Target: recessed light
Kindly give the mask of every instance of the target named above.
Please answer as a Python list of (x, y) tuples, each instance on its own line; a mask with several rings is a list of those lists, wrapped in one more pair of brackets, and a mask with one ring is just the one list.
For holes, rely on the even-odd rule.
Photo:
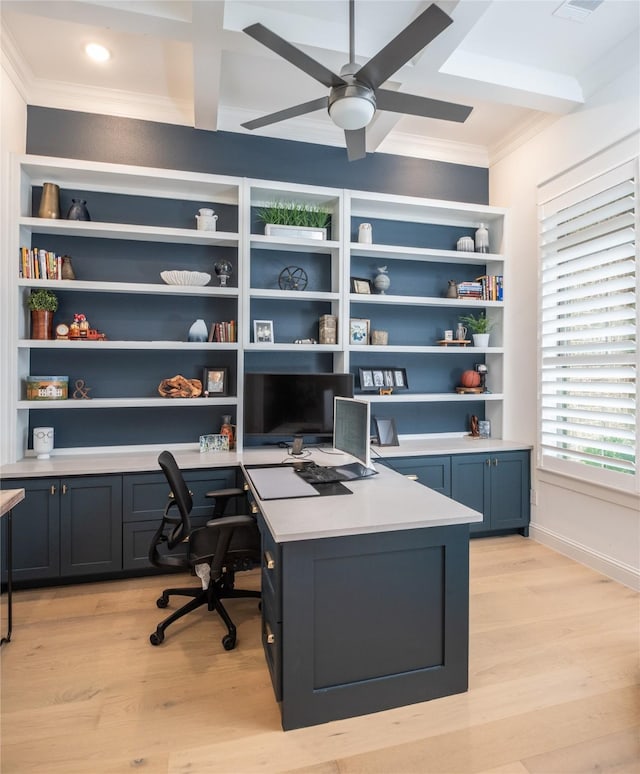
[(92, 59), (97, 62), (107, 62), (111, 57), (110, 51), (105, 47), (96, 43), (90, 43), (85, 46), (85, 53)]

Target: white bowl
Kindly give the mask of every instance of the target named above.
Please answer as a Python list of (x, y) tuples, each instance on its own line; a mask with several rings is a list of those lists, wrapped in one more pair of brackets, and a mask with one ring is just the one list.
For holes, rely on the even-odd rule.
[(174, 285), (203, 286), (208, 284), (211, 279), (211, 275), (203, 272), (180, 270), (169, 270), (162, 271), (160, 275), (165, 284)]

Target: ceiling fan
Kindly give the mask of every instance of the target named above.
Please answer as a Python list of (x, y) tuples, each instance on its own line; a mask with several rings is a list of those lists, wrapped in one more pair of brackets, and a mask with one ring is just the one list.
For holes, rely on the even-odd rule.
[(303, 52), (259, 23), (244, 28), (244, 32), (330, 89), (328, 96), (316, 99), (243, 123), (244, 128), (251, 130), (325, 108), (335, 124), (344, 130), (349, 162), (366, 156), (365, 129), (374, 116), (376, 109), (464, 123), (473, 108), (458, 104), (401, 93), (380, 88), (383, 83), (454, 21), (436, 5), (432, 4), (362, 67), (355, 62), (354, 29), (354, 0), (349, 0), (349, 62), (343, 66), (337, 75)]

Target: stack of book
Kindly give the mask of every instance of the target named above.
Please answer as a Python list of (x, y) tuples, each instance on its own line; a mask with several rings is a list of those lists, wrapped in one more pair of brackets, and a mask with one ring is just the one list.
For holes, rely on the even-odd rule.
[(51, 251), (46, 251), (42, 249), (34, 248), (21, 247), (20, 252), (19, 275), (21, 278), (32, 279), (39, 279), (58, 280), (62, 279), (62, 258)]
[(467, 300), (470, 299), (483, 299), (483, 290), (482, 283), (478, 280), (474, 281), (465, 281), (459, 282), (457, 288), (458, 298)]
[(476, 279), (481, 283), (482, 289), (482, 299), (492, 301), (503, 301), (503, 275), (484, 275)]
[(337, 316), (326, 314), (319, 317), (319, 344), (337, 344)]
[(224, 342), (237, 342), (237, 330), (236, 321), (232, 320), (227, 322), (218, 322), (212, 323), (209, 334), (208, 342), (215, 342), (219, 343)]

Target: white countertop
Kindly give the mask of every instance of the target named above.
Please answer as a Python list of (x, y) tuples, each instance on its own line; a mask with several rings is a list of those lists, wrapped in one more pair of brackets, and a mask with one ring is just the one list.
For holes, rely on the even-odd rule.
[[(366, 479), (344, 482), (353, 494), (261, 501), (249, 479), (252, 491), (274, 539), (278, 543), (302, 540), (470, 523), (482, 521), (482, 514), (403, 476), (381, 464), (373, 464), (379, 474)], [(313, 455), (319, 463), (318, 455)]]
[[(144, 449), (137, 452), (115, 452), (76, 454), (53, 454), (49, 460), (40, 460), (34, 457), (26, 457), (15, 463), (0, 466), (0, 478), (35, 478), (80, 475), (101, 475), (121, 473), (159, 472), (157, 458), (161, 449), (152, 450)], [(477, 453), (530, 449), (530, 445), (493, 439), (473, 439), (469, 436), (402, 440), (399, 447), (380, 447), (372, 444), (372, 458), (390, 459), (405, 456), (429, 456), (479, 452)], [(179, 466), (184, 469), (196, 469), (214, 467), (236, 467), (242, 462), (249, 464), (277, 462), (287, 458), (287, 450), (273, 447), (249, 448), (241, 452), (212, 452), (200, 453), (197, 448), (185, 450), (168, 448), (175, 456)], [(325, 451), (313, 449), (313, 457), (318, 463), (328, 465), (339, 464), (340, 458), (331, 453), (331, 448)]]

